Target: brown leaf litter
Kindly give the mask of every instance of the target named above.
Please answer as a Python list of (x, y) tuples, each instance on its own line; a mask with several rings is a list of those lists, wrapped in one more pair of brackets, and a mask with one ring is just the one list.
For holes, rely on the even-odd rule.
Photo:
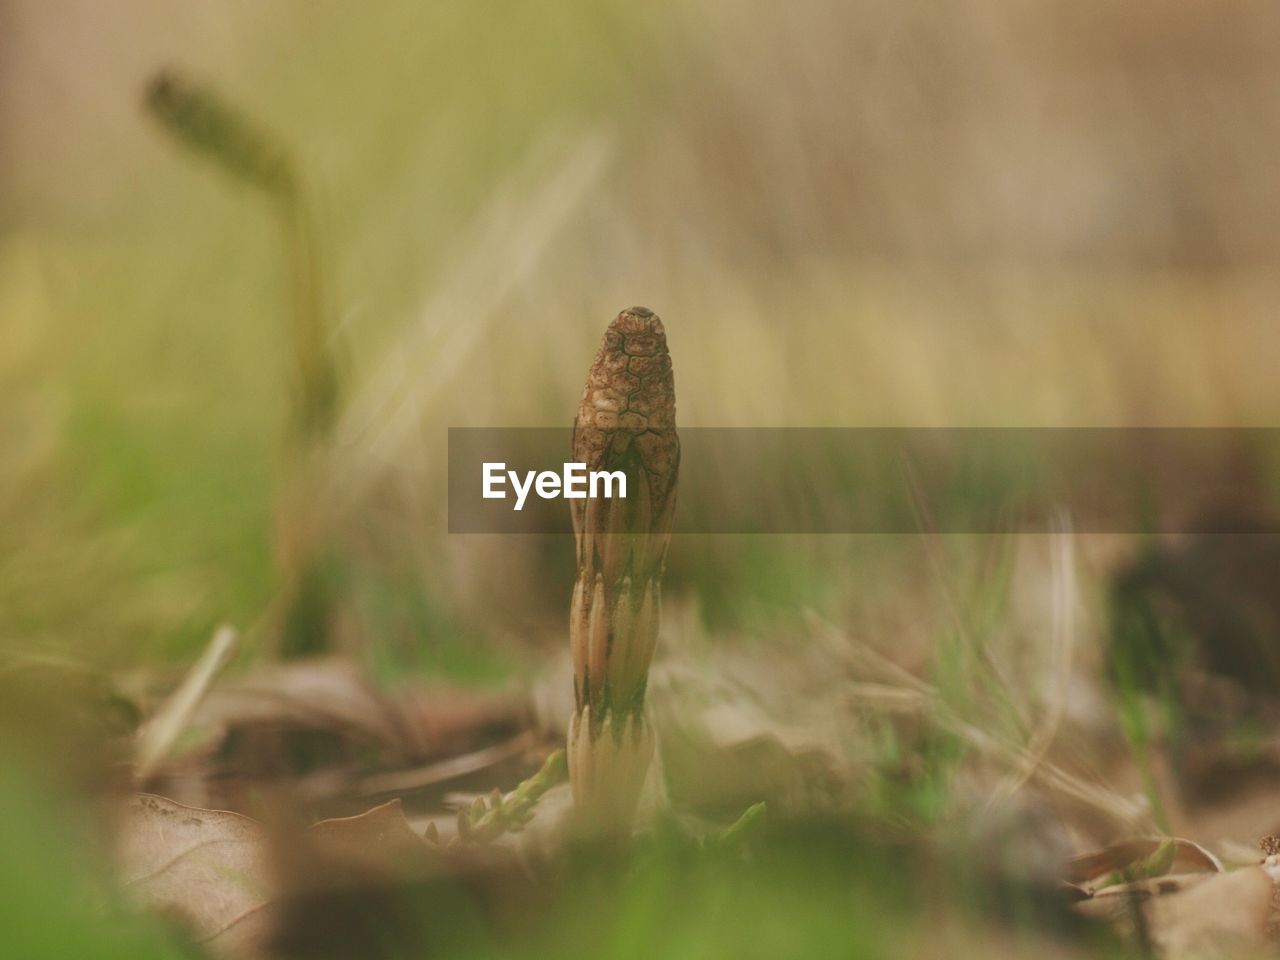
[(1168, 958), (1199, 957), (1240, 949), (1272, 948), (1280, 937), (1280, 847), (1280, 840), (1270, 836), (1260, 841), (1264, 856), (1256, 863), (1228, 871), (1214, 854), (1196, 843), (1182, 838), (1148, 837), (1129, 840), (1068, 862), (1064, 884), (1079, 901), (1074, 905), (1078, 913), (1108, 922), (1123, 934), (1136, 939), (1145, 950)]

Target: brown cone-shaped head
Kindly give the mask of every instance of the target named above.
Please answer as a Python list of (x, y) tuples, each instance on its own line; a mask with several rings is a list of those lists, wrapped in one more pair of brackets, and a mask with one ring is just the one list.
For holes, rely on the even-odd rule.
[(659, 317), (645, 307), (633, 307), (622, 311), (610, 324), (591, 367), (575, 421), (573, 452), (575, 461), (585, 463), (588, 470), (623, 470), (628, 476), (628, 502), (621, 513), (614, 502), (589, 507), (590, 501), (573, 501), (575, 528), (579, 538), (579, 566), (592, 561), (588, 548), (604, 546), (596, 538), (608, 533), (657, 538), (637, 554), (628, 550), (623, 559), (640, 563), (648, 569), (624, 569), (611, 562), (603, 573), (608, 584), (628, 573), (638, 578), (650, 575), (654, 564), (660, 561), (670, 527), (679, 461), (679, 444), (675, 428), (674, 381), (664, 328)]

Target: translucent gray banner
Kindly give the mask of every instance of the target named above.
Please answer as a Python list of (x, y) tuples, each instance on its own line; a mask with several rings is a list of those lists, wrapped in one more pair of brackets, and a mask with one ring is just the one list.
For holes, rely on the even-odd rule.
[[(1279, 533), (1276, 507), (1280, 476), (1280, 428), (682, 428), (675, 533), (737, 533), (986, 533), (1046, 530), (1055, 517), (1066, 517), (1077, 532), (1112, 533), (1195, 531), (1209, 533)], [(450, 428), (449, 433), (449, 529), (451, 533), (570, 533), (569, 504), (564, 497), (565, 464), (571, 462), (571, 430), (543, 428)], [(571, 490), (588, 489), (587, 478), (570, 471)], [(539, 485), (537, 473), (555, 474)]]

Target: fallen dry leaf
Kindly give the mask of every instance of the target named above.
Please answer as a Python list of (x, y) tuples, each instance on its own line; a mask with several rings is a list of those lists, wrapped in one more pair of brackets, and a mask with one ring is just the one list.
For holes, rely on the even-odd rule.
[(1074, 858), (1067, 863), (1066, 880), (1093, 895), (1106, 888), (1171, 874), (1222, 873), (1223, 866), (1216, 856), (1196, 843), (1182, 838), (1158, 837), (1139, 837), (1120, 842), (1097, 852)]
[(1189, 840), (1170, 838), (1136, 838), (1070, 861), (1067, 885), (1082, 898), (1074, 907), (1082, 915), (1104, 919), (1170, 960), (1214, 954), (1238, 947), (1257, 948), (1277, 938), (1280, 857), (1267, 857), (1261, 864), (1226, 872), (1213, 854)]
[[(329, 887), (391, 880), (395, 881), (426, 874), (439, 863), (438, 852), (413, 830), (404, 815), (400, 800), (396, 799), (382, 804), (356, 816), (318, 821), (308, 831), (310, 860), (327, 868), (318, 882), (320, 886)], [(317, 879), (313, 874), (301, 882), (317, 885)]]
[[(372, 792), (398, 795), (422, 789), (412, 781), (434, 761), (480, 752), (527, 733), (531, 719), (526, 695), (519, 690), (479, 691), (436, 684), (404, 686), (391, 693), (377, 688), (354, 663), (336, 658), (273, 665), (245, 677), (220, 680), (190, 713), (182, 733), (183, 748), (154, 767), (146, 788), (198, 807), (249, 811), (256, 789), (267, 783), (279, 784), (312, 803), (328, 805), (329, 813), (348, 812), (347, 798)], [(434, 769), (425, 786), (434, 786), (447, 771)], [(377, 776), (390, 777), (391, 788), (377, 784)], [(377, 790), (368, 790), (364, 780), (374, 777)]]
[(1201, 956), (1207, 949), (1231, 944), (1257, 946), (1265, 943), (1271, 938), (1272, 914), (1276, 893), (1275, 876), (1265, 867), (1251, 867), (1211, 877), (1170, 895), (1152, 899), (1147, 906), (1152, 942), (1170, 958)]
[[(233, 928), (262, 909), (271, 899), (274, 884), (265, 827), (256, 821), (232, 812), (197, 809), (156, 796), (144, 794), (131, 797), (117, 838), (117, 857), (122, 881), (144, 905), (176, 919), (196, 940), (220, 951), (235, 952), (247, 947), (244, 931)], [(260, 932), (260, 924), (251, 924)]]
[(1162, 956), (1174, 960), (1193, 957), (1218, 956), (1230, 948), (1258, 948), (1274, 941), (1276, 926), (1275, 903), (1277, 895), (1275, 870), (1262, 865), (1219, 874), (1172, 875), (1109, 889), (1106, 893), (1074, 905), (1081, 914), (1110, 921), (1122, 933), (1136, 935), (1136, 911), (1142, 911), (1142, 937)]
[(263, 823), (236, 813), (191, 807), (159, 796), (142, 794), (131, 797), (118, 833), (117, 852), (121, 880), (143, 905), (178, 920), (195, 941), (224, 956), (253, 956), (262, 953), (278, 925), (278, 905), (284, 898), (346, 888), (401, 882), (426, 875), (439, 863), (440, 851), (411, 830), (396, 799), (357, 816), (318, 822), (292, 838), (270, 831)]
[(254, 725), (279, 725), (306, 729), (339, 731), (361, 742), (404, 749), (406, 736), (398, 714), (352, 663), (336, 659), (287, 663), (220, 685), (213, 690), (192, 718), (192, 724), (212, 734), (225, 736), (229, 730)]

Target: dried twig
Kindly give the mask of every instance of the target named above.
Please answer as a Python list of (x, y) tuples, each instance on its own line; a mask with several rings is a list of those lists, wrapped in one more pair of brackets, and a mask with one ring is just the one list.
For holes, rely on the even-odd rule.
[(387, 794), (401, 794), (425, 789), (476, 773), (518, 757), (533, 745), (537, 738), (533, 731), (526, 731), (506, 741), (474, 752), (453, 757), (419, 768), (374, 774), (360, 781), (356, 791), (362, 796), (373, 796)]

